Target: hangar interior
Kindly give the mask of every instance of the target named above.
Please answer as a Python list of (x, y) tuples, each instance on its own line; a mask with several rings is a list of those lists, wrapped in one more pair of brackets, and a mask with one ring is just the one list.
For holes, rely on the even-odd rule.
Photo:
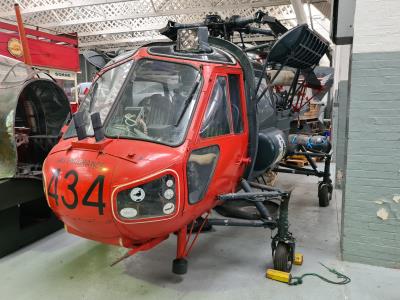
[[(288, 299), (397, 299), (400, 262), (400, 161), (396, 158), (400, 147), (400, 99), (399, 93), (400, 47), (399, 30), (400, 2), (392, 0), (230, 0), (184, 1), (180, 0), (0, 0), (0, 280), (0, 293), (4, 299), (235, 299), (263, 299), (276, 296)], [(263, 120), (263, 98), (274, 111)], [(207, 99), (223, 99), (224, 107), (216, 102)], [(314, 274), (300, 279), (301, 274)]]

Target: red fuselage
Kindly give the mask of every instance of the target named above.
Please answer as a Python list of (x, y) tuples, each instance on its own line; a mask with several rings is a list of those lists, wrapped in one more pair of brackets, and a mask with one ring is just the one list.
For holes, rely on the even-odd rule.
[[(61, 139), (48, 156), (43, 167), (45, 188), (48, 204), (58, 217), (63, 221), (68, 232), (86, 238), (109, 244), (120, 245), (128, 248), (148, 242), (152, 239), (166, 237), (171, 233), (175, 232), (218, 204), (217, 195), (236, 191), (238, 183), (245, 169), (247, 160), (248, 130), (246, 119), (246, 105), (242, 71), (238, 64), (213, 63), (153, 55), (149, 54), (146, 48), (142, 48), (128, 59), (138, 62), (143, 58), (189, 64), (201, 72), (202, 81), (196, 103), (183, 143), (177, 146), (169, 146), (154, 142), (125, 138), (106, 138), (98, 143), (91, 137), (78, 141), (76, 137)], [(232, 112), (229, 108), (230, 129), (228, 134), (204, 138), (199, 134), (212, 92), (218, 77), (228, 78), (229, 74), (237, 76), (240, 94), (242, 129), (241, 133), (234, 133)], [(134, 217), (132, 207), (127, 211), (133, 218), (123, 218), (119, 212), (117, 198), (123, 191), (130, 190), (161, 178), (173, 179), (167, 185), (173, 185), (174, 197), (174, 205), (168, 209), (164, 205), (164, 213), (156, 216)], [(200, 200), (193, 204), (189, 203), (187, 164), (191, 153), (196, 150), (213, 146), (217, 147), (219, 152), (211, 179)], [(228, 104), (232, 101), (228, 88), (227, 98)], [(101, 72), (114, 68), (110, 66)]]

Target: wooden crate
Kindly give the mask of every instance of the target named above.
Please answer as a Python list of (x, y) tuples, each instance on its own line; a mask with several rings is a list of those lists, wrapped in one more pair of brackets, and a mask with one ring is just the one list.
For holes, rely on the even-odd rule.
[(304, 117), (309, 118), (317, 118), (319, 114), (320, 110), (320, 105), (315, 103), (310, 103), (309, 106), (309, 111), (306, 111), (303, 115)]

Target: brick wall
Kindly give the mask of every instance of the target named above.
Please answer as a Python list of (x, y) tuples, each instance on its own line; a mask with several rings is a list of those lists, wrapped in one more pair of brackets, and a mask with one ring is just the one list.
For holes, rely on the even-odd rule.
[[(348, 106), (347, 159), (345, 166), (345, 175), (342, 236), (343, 259), (348, 260), (396, 268), (400, 268), (400, 202), (396, 203), (396, 195), (400, 195), (400, 4), (399, 0), (357, 0), (354, 22), (354, 36), (350, 78), (350, 95)], [(377, 216), (379, 210), (383, 219)]]

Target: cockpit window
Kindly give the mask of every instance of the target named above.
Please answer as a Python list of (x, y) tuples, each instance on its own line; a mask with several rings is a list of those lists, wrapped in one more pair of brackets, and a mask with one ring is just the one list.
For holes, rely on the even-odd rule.
[[(126, 78), (133, 63), (134, 62), (130, 60), (107, 71), (98, 78), (94, 83), (92, 89), (81, 104), (79, 110), (84, 112), (84, 118), (86, 126), (86, 132), (89, 136), (93, 135), (93, 130), (90, 119), (90, 114), (99, 111), (102, 122), (104, 122)], [(75, 127), (72, 120), (64, 138), (76, 136)]]
[(198, 70), (188, 65), (156, 60), (143, 59), (138, 61), (126, 84), (117, 104), (111, 113), (105, 126), (105, 133), (107, 137), (140, 139), (174, 146), (181, 144), (186, 133), (199, 91), (201, 76)]
[(230, 133), (230, 127), (231, 127), (228, 107), (227, 92), (227, 82), (226, 77), (218, 76), (209, 101), (206, 112), (203, 118), (202, 125), (200, 131), (200, 135), (202, 138), (206, 138), (228, 134)]

